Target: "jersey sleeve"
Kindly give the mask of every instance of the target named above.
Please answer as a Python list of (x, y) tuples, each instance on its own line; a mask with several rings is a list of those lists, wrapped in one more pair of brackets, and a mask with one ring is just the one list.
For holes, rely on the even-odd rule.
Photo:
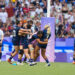
[(47, 38), (47, 30), (43, 30), (43, 38)]
[(29, 42), (31, 42), (38, 38), (36, 34), (34, 34), (30, 40), (29, 38)]
[(48, 40), (51, 36), (51, 32), (50, 34), (47, 34), (47, 30), (43, 30), (43, 36), (44, 34), (43, 38), (46, 39), (47, 38)]
[(20, 29), (18, 26), (16, 29), (17, 33)]

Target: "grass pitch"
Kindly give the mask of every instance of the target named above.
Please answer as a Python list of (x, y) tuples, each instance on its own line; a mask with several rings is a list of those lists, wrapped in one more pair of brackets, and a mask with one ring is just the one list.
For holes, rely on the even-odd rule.
[(51, 63), (51, 66), (50, 67), (44, 66), (47, 64), (43, 63), (36, 63), (38, 64), (34, 66), (30, 66), (27, 64), (22, 65), (24, 66), (15, 66), (8, 64), (10, 63), (5, 62), (1, 62), (0, 65), (0, 75), (75, 75), (75, 65), (74, 65), (71, 63)]

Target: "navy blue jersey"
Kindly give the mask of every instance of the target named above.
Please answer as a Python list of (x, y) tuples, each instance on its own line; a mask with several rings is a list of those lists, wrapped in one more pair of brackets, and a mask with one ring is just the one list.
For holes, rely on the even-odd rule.
[(20, 39), (20, 35), (19, 37), (18, 33), (20, 29), (20, 27), (18, 27), (14, 29), (13, 32), (13, 36), (12, 41), (14, 46), (15, 45), (16, 47), (16, 45), (19, 46)]
[(43, 37), (44, 39), (47, 38), (49, 39), (51, 37), (51, 33), (49, 34), (47, 34), (47, 30), (45, 28), (43, 31)]
[(38, 38), (37, 34), (34, 34), (30, 40), (29, 38), (29, 43), (30, 43), (36, 39)]
[(43, 41), (48, 38), (49, 39), (51, 35), (49, 35), (51, 34), (47, 35), (47, 30), (44, 29), (43, 31), (43, 35), (40, 39), (37, 35), (38, 34), (34, 34), (30, 40), (28, 41), (30, 42), (34, 41), (34, 40), (39, 38), (42, 42)]
[(39, 39), (42, 41), (44, 41), (47, 37), (47, 30), (44, 29), (43, 32), (43, 36)]
[(20, 27), (16, 27), (13, 31), (13, 38), (18, 39), (21, 37), (19, 36), (18, 33), (20, 29)]
[[(21, 36), (20, 37), (20, 45), (23, 45), (27, 39), (27, 35), (26, 34)], [(20, 29), (24, 29), (26, 28), (22, 28)]]

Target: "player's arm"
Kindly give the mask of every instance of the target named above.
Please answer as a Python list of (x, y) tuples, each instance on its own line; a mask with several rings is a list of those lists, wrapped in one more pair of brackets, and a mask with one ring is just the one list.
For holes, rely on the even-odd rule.
[(20, 28), (19, 33), (26, 34), (30, 34), (31, 30), (29, 29), (21, 29)]
[(36, 39), (39, 44), (47, 44), (49, 42), (47, 41), (43, 41), (45, 42), (41, 41), (39, 40), (41, 39)]
[(47, 37), (44, 41), (44, 42), (48, 42), (48, 38)]
[(31, 32), (31, 29), (21, 29), (19, 30), (23, 33), (27, 32)]
[(24, 32), (24, 33), (21, 31), (19, 31), (18, 35), (21, 36), (25, 35), (26, 34), (31, 34), (28, 32)]

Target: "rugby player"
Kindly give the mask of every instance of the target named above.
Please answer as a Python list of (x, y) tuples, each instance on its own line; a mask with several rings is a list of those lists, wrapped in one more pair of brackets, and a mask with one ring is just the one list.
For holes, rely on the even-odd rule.
[(49, 39), (51, 35), (50, 36), (50, 31), (49, 26), (46, 26), (44, 30), (42, 31), (40, 31), (36, 34), (31, 37), (33, 38), (29, 40), (32, 41), (36, 39), (38, 43), (35, 48), (35, 59), (36, 59), (38, 55), (38, 52), (41, 48), (41, 54), (45, 60), (48, 66), (50, 66), (50, 64), (45, 54), (48, 41), (48, 39)]
[(11, 60), (17, 53), (18, 55), (19, 47), (20, 39), (20, 35), (18, 34), (23, 33), (25, 33), (25, 31), (26, 30), (22, 29), (22, 22), (18, 22), (18, 24), (16, 28), (16, 29), (13, 30), (13, 39), (12, 40), (15, 50), (13, 53), (12, 52), (10, 58), (8, 60), (9, 63), (12, 64)]
[[(30, 45), (28, 38), (32, 33), (31, 33), (31, 28), (33, 23), (34, 22), (30, 20), (30, 22), (29, 20), (27, 24), (25, 24), (24, 28), (28, 30), (30, 30), (30, 31), (27, 32), (27, 34), (21, 36), (22, 40), (21, 39), (22, 45), (22, 47), (20, 48), (22, 48), (19, 53), (19, 58), (18, 59), (19, 61), (17, 62), (21, 63), (22, 56), (23, 50), (24, 48), (24, 53), (27, 58), (28, 58), (30, 63), (29, 63), (31, 67), (34, 63), (35, 65), (34, 60), (34, 49), (32, 45), (31, 43)], [(29, 53), (30, 51), (30, 55)]]

